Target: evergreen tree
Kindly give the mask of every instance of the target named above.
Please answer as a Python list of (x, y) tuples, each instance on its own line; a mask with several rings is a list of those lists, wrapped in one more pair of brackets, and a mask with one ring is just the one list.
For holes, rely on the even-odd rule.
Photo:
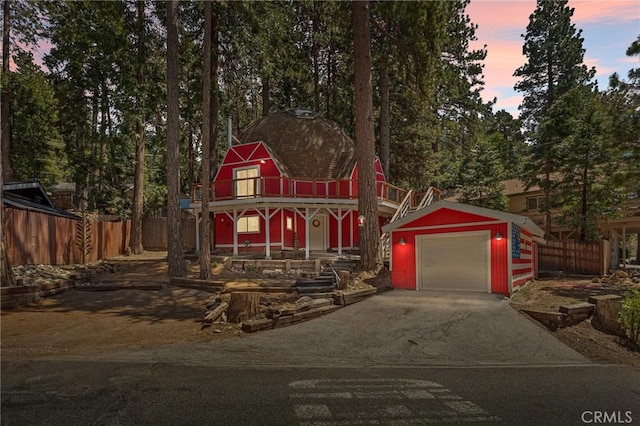
[(47, 80), (46, 74), (33, 62), (33, 57), (31, 53), (20, 52), (15, 56), (16, 72), (12, 73), (10, 87), (11, 97), (13, 101), (12, 116), (12, 139), (11, 162), (13, 170), (13, 178), (17, 180), (29, 180), (36, 179), (42, 182), (45, 187), (52, 185), (66, 178), (66, 157), (63, 142), (57, 128), (57, 104), (53, 90)]
[(489, 111), (480, 98), (482, 83), (482, 62), (486, 55), (485, 49), (471, 50), (468, 45), (475, 37), (475, 27), (465, 13), (468, 0), (446, 2), (384, 2), (376, 4), (374, 21), (376, 52), (375, 62), (378, 73), (380, 114), (380, 150), (384, 164), (388, 143), (389, 147), (389, 170), (387, 178), (394, 183), (423, 191), (433, 184), (441, 186), (454, 184), (458, 163), (482, 131), (478, 120)]
[(593, 90), (588, 86), (579, 86), (570, 90), (554, 103), (549, 111), (550, 119), (541, 124), (542, 133), (548, 125), (556, 133), (557, 121), (565, 125), (565, 135), (556, 147), (558, 176), (555, 197), (562, 212), (560, 222), (576, 230), (581, 241), (598, 239), (597, 219), (608, 217), (615, 217), (617, 208), (623, 199), (622, 194), (612, 177), (619, 166), (613, 141), (610, 136), (611, 132), (609, 118), (602, 104), (602, 95)]
[(168, 273), (170, 277), (180, 277), (186, 275), (186, 265), (183, 253), (182, 242), (180, 202), (180, 165), (179, 142), (180, 127), (179, 118), (179, 89), (178, 84), (179, 80), (178, 11), (178, 0), (171, 0), (167, 5), (166, 25), (167, 29), (167, 75), (167, 165), (167, 188), (168, 248)]
[(378, 265), (379, 227), (377, 213), (377, 201), (375, 175), (375, 149), (373, 107), (371, 79), (370, 3), (366, 1), (353, 2), (354, 73), (355, 101), (356, 154), (358, 167), (358, 213), (366, 218), (364, 225), (360, 227), (360, 242), (361, 264), (363, 270), (370, 271), (375, 269)]
[(459, 202), (497, 210), (505, 210), (507, 206), (507, 199), (503, 192), (505, 187), (502, 182), (505, 176), (501, 160), (497, 151), (491, 144), (486, 141), (480, 141), (462, 161), (457, 179), (459, 192)]
[(503, 109), (490, 116), (485, 119), (487, 130), (487, 140), (499, 156), (505, 179), (522, 179), (524, 167), (528, 154), (529, 149), (525, 143), (524, 136), (521, 129), (522, 123), (520, 119), (514, 119), (512, 115)]
[[(608, 109), (612, 122), (612, 139), (616, 142), (619, 158), (619, 167), (616, 174), (616, 182), (625, 188), (626, 192), (631, 196), (640, 196), (640, 153), (640, 121), (637, 116), (640, 109), (640, 67), (629, 69), (627, 80), (623, 80), (616, 74), (611, 76), (608, 90), (603, 100)], [(625, 53), (630, 57), (640, 57), (640, 35), (629, 47)]]
[(202, 206), (202, 216), (200, 226), (200, 279), (208, 280), (211, 279), (211, 248), (210, 241), (211, 221), (209, 215), (209, 204), (211, 189), (209, 184), (210, 178), (210, 159), (211, 153), (210, 148), (211, 134), (210, 130), (211, 124), (211, 81), (212, 75), (211, 71), (212, 55), (212, 10), (210, 1), (205, 1), (204, 8), (204, 28), (203, 51), (202, 104), (202, 155), (203, 153), (201, 178), (202, 186), (202, 194), (201, 198)]
[(556, 100), (575, 87), (585, 85), (593, 78), (595, 70), (588, 70), (583, 63), (584, 53), (581, 30), (577, 30), (571, 22), (574, 9), (567, 6), (568, 0), (549, 1), (538, 0), (536, 8), (531, 16), (524, 39), (523, 52), (528, 61), (513, 74), (521, 79), (515, 84), (515, 89), (523, 93), (524, 97), (520, 110), (527, 137), (532, 146), (532, 155), (528, 163), (527, 180), (528, 184), (538, 184), (545, 193), (545, 233), (549, 237), (551, 226), (550, 197), (555, 185), (551, 175), (558, 169), (557, 148), (563, 137), (562, 133), (566, 126), (557, 120), (553, 120), (555, 127), (546, 124), (543, 133), (540, 130), (542, 122), (549, 119), (549, 111)]

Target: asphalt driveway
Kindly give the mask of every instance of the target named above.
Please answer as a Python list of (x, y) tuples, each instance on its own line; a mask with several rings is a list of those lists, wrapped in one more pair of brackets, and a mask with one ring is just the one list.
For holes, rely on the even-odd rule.
[(104, 354), (105, 360), (185, 363), (191, 365), (261, 365), (309, 367), (314, 366), (493, 366), (570, 365), (589, 364), (589, 360), (560, 342), (546, 330), (512, 309), (502, 296), (472, 293), (395, 290), (377, 295), (326, 316), (293, 326), (251, 334), (243, 338), (215, 342), (165, 346), (150, 350)]

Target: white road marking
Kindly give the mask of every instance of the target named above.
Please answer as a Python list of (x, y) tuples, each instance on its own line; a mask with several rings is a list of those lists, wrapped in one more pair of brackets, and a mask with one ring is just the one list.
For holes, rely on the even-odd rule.
[(420, 380), (400, 379), (352, 379), (322, 380), (300, 380), (289, 384), (289, 388), (298, 392), (290, 393), (291, 400), (296, 402), (293, 408), (302, 426), (371, 425), (384, 424), (399, 425), (457, 423), (473, 423), (499, 420), (472, 402), (463, 399), (438, 383)]
[(405, 395), (407, 398), (412, 399), (435, 399), (435, 397), (432, 392), (426, 390), (420, 389), (416, 389), (414, 390), (402, 390), (401, 393)]
[(459, 413), (464, 414), (488, 414), (487, 412), (479, 407), (473, 403), (469, 401), (452, 401), (443, 403), (453, 409)]
[(327, 418), (329, 418), (332, 416), (330, 410), (326, 405), (322, 404), (315, 404), (313, 405), (296, 405), (294, 408), (297, 416), (301, 419)]
[(291, 394), (290, 398), (296, 399), (296, 398), (300, 399), (304, 398), (315, 399), (352, 399), (353, 397), (352, 393), (348, 392), (328, 392), (326, 393), (303, 393)]

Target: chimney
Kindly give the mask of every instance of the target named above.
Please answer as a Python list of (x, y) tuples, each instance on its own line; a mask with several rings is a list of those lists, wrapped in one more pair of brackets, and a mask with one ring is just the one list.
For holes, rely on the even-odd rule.
[(229, 149), (232, 145), (232, 115), (228, 115), (227, 118), (227, 141), (228, 147)]

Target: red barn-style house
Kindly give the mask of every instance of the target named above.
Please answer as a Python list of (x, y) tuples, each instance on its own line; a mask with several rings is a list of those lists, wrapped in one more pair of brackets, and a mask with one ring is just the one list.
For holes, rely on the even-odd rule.
[[(214, 214), (214, 245), (217, 251), (231, 253), (235, 256), (247, 253), (263, 252), (268, 259), (275, 253), (287, 255), (291, 250), (303, 250), (307, 260), (313, 252), (335, 251), (338, 255), (359, 247), (357, 166), (355, 144), (336, 123), (307, 110), (293, 110), (271, 114), (252, 123), (240, 134), (240, 143), (229, 146), (210, 188), (210, 209)], [(378, 207), (378, 220), (381, 227), (396, 217), (401, 206), (409, 208), (412, 201), (419, 199), (410, 192), (388, 184), (385, 180), (380, 161), (376, 159)], [(202, 185), (195, 183), (192, 187), (192, 202), (190, 206), (200, 218)]]
[(391, 256), (390, 260), (391, 280), (393, 288), (421, 290), (441, 289), (486, 292), (510, 295), (519, 287), (537, 277), (537, 245), (544, 242), (542, 230), (526, 217), (458, 203), (439, 201), (383, 227), (383, 231), (391, 234)]

